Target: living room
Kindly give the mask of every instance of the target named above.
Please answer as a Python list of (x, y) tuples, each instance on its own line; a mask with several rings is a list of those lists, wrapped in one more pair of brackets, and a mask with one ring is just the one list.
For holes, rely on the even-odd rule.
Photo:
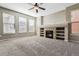
[(79, 33), (78, 35), (79, 30), (78, 25), (79, 27), (79, 3), (0, 3), (0, 56), (79, 56), (79, 51), (78, 53), (79, 47)]

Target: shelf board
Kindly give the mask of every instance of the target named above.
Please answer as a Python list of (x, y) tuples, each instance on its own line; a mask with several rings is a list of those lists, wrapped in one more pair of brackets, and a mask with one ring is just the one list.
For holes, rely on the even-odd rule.
[(43, 33), (45, 32), (41, 32), (39, 33)]
[(39, 36), (43, 36), (45, 35), (41, 35)]
[(64, 33), (55, 33), (57, 34), (64, 35)]
[(39, 32), (43, 32), (45, 31), (41, 31)]
[(55, 30), (58, 31), (65, 31), (63, 30)]
[(39, 35), (43, 35), (45, 34), (41, 34)]
[(58, 32), (55, 34), (66, 34), (64, 33), (58, 33)]
[(64, 38), (55, 38), (58, 40), (64, 40)]
[(64, 38), (64, 36), (63, 36), (57, 36), (55, 37)]
[(43, 34), (45, 33), (41, 33), (39, 34)]

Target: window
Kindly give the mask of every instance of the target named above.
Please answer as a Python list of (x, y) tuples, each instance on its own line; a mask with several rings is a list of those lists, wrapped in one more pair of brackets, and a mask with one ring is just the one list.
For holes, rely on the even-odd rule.
[(6, 13), (3, 13), (3, 33), (15, 33), (15, 29), (14, 24), (15, 26), (15, 21), (14, 16)]
[(35, 30), (35, 26), (34, 23), (35, 25), (35, 20), (33, 19), (29, 19), (29, 32), (34, 32)]
[(71, 12), (71, 23), (72, 33), (79, 33), (79, 10), (75, 10)]
[(19, 33), (27, 32), (27, 23), (26, 18), (22, 17), (19, 17)]

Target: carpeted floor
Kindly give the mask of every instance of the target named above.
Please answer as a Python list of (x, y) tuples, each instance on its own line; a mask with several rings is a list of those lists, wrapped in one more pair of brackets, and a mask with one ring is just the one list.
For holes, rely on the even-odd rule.
[(30, 37), (16, 38), (9, 39), (8, 41), (0, 41), (0, 56), (79, 56), (79, 44), (71, 42), (67, 42), (60, 40), (51, 39), (39, 37), (33, 36), (35, 37)]

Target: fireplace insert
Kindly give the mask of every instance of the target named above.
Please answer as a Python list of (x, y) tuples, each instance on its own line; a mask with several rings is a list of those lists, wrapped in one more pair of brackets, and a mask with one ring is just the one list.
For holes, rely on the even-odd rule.
[(46, 30), (46, 38), (52, 38), (53, 40), (53, 31), (49, 30)]

